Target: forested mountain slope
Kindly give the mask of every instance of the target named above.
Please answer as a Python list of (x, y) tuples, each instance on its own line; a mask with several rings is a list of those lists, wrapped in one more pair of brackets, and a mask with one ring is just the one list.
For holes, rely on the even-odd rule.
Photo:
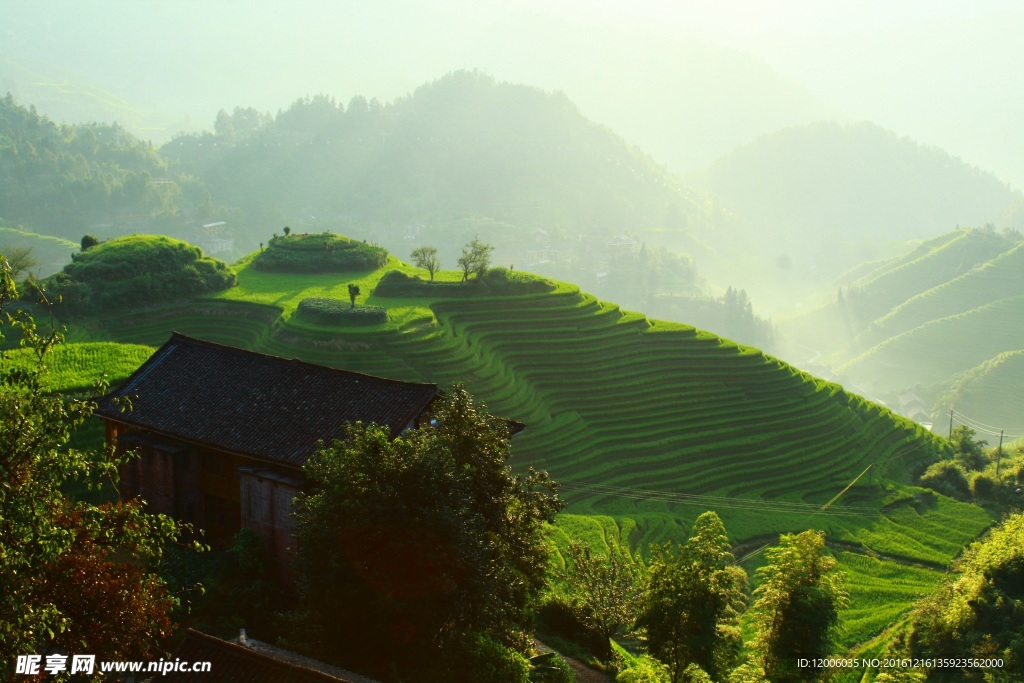
[(242, 108), (218, 118), (215, 134), (179, 136), (160, 151), (178, 167), (203, 179), (217, 202), (305, 218), (312, 228), (319, 221), (352, 226), (360, 235), (377, 226), (372, 238), (386, 242), (391, 231), (400, 239), (409, 231), (427, 230), (444, 244), (447, 231), (464, 218), (496, 222), (525, 241), (537, 230), (608, 236), (654, 227), (700, 227), (704, 210), (695, 194), (609, 130), (588, 121), (565, 96), (503, 82), (475, 72), (457, 72), (416, 90), (413, 94), (386, 105), (356, 97), (345, 105), (323, 96), (301, 100), (272, 118)]

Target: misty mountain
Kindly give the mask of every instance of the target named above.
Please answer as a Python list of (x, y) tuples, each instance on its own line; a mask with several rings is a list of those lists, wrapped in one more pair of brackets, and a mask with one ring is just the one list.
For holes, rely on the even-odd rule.
[(351, 234), (383, 241), (432, 231), (440, 242), (451, 242), (445, 228), (467, 220), (503, 224), (506, 232), (545, 232), (544, 242), (559, 232), (571, 241), (581, 235), (610, 236), (658, 227), (681, 232), (700, 225), (705, 217), (699, 196), (613, 132), (586, 119), (565, 95), (502, 82), (476, 72), (456, 72), (416, 90), (413, 94), (386, 105), (357, 96), (345, 105), (325, 96), (303, 99), (271, 118), (243, 109), (218, 117), (215, 133), (179, 136), (160, 150), (178, 168), (203, 180), (217, 203), (238, 208), (259, 226), (275, 227), (269, 215), (347, 230)]
[(841, 238), (851, 241), (921, 238), (958, 225), (979, 225), (996, 219), (1020, 198), (1006, 183), (942, 151), (896, 135), (870, 122), (847, 125), (820, 123), (781, 130), (746, 144), (714, 163), (699, 176), (702, 185), (745, 221), (751, 231), (767, 232), (786, 240), (831, 239)]
[(169, 137), (170, 132), (190, 127), (188, 120), (141, 109), (133, 102), (129, 101), (74, 70), (40, 62), (14, 58), (0, 54), (0, 95), (11, 93), (16, 101), (31, 104), (37, 111), (58, 123), (74, 123), (115, 122), (143, 140), (153, 136), (161, 141)]
[(58, 125), (29, 106), (19, 105), (9, 93), (0, 104), (0, 215), (9, 227), (23, 225), (44, 234), (55, 235), (77, 243), (84, 232), (99, 232), (106, 236), (119, 231), (152, 230), (180, 223), (180, 213), (198, 208), (208, 201), (208, 195), (195, 179), (174, 174), (151, 145), (138, 139), (118, 124)]
[(563, 91), (594, 119), (609, 126), (677, 172), (700, 168), (745, 141), (782, 128), (835, 116), (835, 111), (804, 86), (786, 77), (751, 53), (714, 45), (681, 34), (672, 38), (646, 31), (587, 25), (535, 14), (523, 14), (495, 22), (466, 52), (463, 63), (476, 64), (504, 78)]
[[(775, 283), (788, 277), (796, 287), (805, 290), (829, 284), (839, 274), (864, 262), (893, 257), (893, 246), (905, 240), (926, 238), (957, 227), (986, 224), (1004, 214), (1021, 195), (990, 174), (978, 170), (936, 148), (899, 137), (869, 122), (850, 125), (823, 123), (790, 128), (761, 137), (723, 157), (692, 180), (715, 197), (720, 207), (735, 218), (737, 225), (722, 237), (743, 242), (739, 250), (761, 254), (763, 267), (776, 271)], [(747, 289), (758, 290), (751, 282)]]
[[(1022, 62), (1024, 12), (1019, 2), (992, 2), (986, 12), (980, 3), (928, 4), (938, 12), (928, 21), (871, 22), (872, 10), (859, 5), (851, 12), (866, 19), (857, 29), (824, 33), (794, 32), (770, 38), (754, 52), (853, 118), (870, 120), (919, 140), (925, 140), (990, 171), (1019, 188), (1024, 190), (1024, 128), (1018, 124), (1024, 115), (1024, 71), (1016, 67)], [(878, 10), (891, 17), (903, 12), (921, 15), (909, 3)]]

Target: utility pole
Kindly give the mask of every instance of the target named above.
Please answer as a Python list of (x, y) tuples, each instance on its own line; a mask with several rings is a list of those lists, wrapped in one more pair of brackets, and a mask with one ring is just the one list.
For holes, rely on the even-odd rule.
[(1000, 429), (999, 444), (997, 448), (997, 460), (996, 477), (998, 482), (999, 476), (1001, 456), (1001, 448), (1003, 440), (1004, 434), (1004, 430)]
[(953, 417), (954, 411), (951, 407), (949, 417), (950, 418), (949, 425), (949, 434), (948, 438), (950, 441), (952, 437), (953, 423)]

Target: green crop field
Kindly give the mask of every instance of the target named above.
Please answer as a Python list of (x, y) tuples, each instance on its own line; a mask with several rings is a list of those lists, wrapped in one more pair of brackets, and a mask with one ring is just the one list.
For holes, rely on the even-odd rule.
[[(642, 553), (650, 543), (684, 539), (695, 516), (711, 508), (720, 513), (734, 543), (752, 552), (782, 533), (820, 527), (850, 555), (877, 555), (873, 565), (855, 565), (865, 598), (872, 591), (907, 598), (886, 612), (874, 612), (857, 597), (847, 640), (853, 644), (879, 631), (909, 604), (912, 595), (992, 522), (983, 510), (907, 487), (907, 470), (935, 457), (944, 447), (940, 440), (913, 423), (764, 354), (685, 325), (656, 321), (598, 300), (568, 284), (554, 283), (551, 292), (510, 296), (482, 296), (467, 283), (468, 298), (390, 298), (368, 293), (389, 269), (423, 273), (392, 259), (381, 270), (312, 275), (257, 272), (241, 261), (236, 287), (195, 301), (124, 315), (90, 319), (73, 329), (74, 339), (158, 345), (174, 331), (268, 353), (405, 380), (430, 381), (445, 387), (461, 381), (495, 413), (524, 422), (528, 428), (514, 442), (514, 466), (546, 468), (560, 484), (569, 506), (552, 538), (557, 546), (573, 535), (598, 544), (614, 534)], [(311, 297), (347, 298), (347, 284), (356, 283), (364, 294), (358, 303), (385, 307), (391, 319), (380, 325), (317, 325), (293, 317), (300, 300)], [(442, 272), (440, 279), (458, 282), (461, 273)], [(820, 509), (855, 480), (843, 496), (825, 510)]]
[(942, 394), (935, 403), (933, 416), (945, 415), (952, 408), (969, 416), (977, 416), (996, 429), (1004, 429), (1008, 438), (1024, 435), (1024, 397), (1021, 390), (1024, 385), (1024, 349), (1000, 354), (960, 375), (948, 390)]
[(885, 377), (891, 384), (906, 386), (939, 382), (965, 371), (1005, 351), (1019, 347), (1024, 335), (1024, 294), (990, 303), (963, 313), (932, 321), (889, 339), (840, 367), (837, 371), (859, 380), (868, 377)]
[[(113, 385), (123, 381), (143, 363), (156, 350), (150, 346), (104, 342), (94, 343), (68, 343), (57, 346), (43, 360), (48, 369), (46, 389), (53, 392), (83, 394), (95, 393), (98, 382), (103, 381)], [(29, 367), (36, 359), (25, 349), (17, 349), (4, 352), (9, 354), (12, 366)]]

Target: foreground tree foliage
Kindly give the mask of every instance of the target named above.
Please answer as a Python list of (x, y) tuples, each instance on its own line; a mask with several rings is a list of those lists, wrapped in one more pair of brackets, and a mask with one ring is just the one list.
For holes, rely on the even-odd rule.
[(566, 549), (567, 566), (561, 578), (567, 590), (569, 604), (579, 620), (604, 638), (606, 650), (598, 655), (606, 661), (612, 658), (611, 638), (623, 628), (632, 624), (636, 620), (640, 594), (640, 583), (643, 567), (630, 553), (628, 549), (614, 541), (610, 542), (608, 555), (597, 554), (588, 546), (572, 541)]
[(761, 582), (754, 592), (757, 599), (753, 607), (754, 620), (758, 627), (758, 634), (753, 646), (759, 663), (770, 683), (791, 683), (822, 680), (828, 673), (825, 669), (797, 666), (798, 659), (826, 658), (833, 650), (840, 612), (848, 603), (848, 594), (843, 585), (843, 577), (835, 559), (825, 553), (823, 531), (807, 531), (797, 535), (783, 534), (778, 545), (766, 550), (767, 564), (756, 572)]
[[(549, 554), (540, 533), (561, 506), (547, 473), (513, 474), (506, 464), (510, 446), (505, 423), (487, 415), (463, 388), (457, 387), (436, 406), (437, 427), (410, 431), (393, 440), (385, 427), (359, 424), (350, 427), (348, 435), (307, 462), (306, 473), (315, 490), (297, 499), (295, 508), (301, 611), (294, 620), (304, 631), (293, 636), (319, 655), (383, 677), (423, 681), (521, 681), (530, 607), (543, 586)], [(487, 667), (467, 666), (467, 659), (479, 659), (486, 652)]]
[(169, 615), (177, 601), (152, 570), (167, 544), (179, 535), (179, 527), (169, 518), (145, 514), (137, 501), (94, 504), (71, 499), (61, 491), (70, 481), (95, 487), (101, 481), (116, 487), (119, 464), (107, 453), (81, 453), (68, 447), (71, 431), (91, 414), (93, 404), (46, 394), (43, 389), (52, 348), (63, 340), (57, 332), (41, 334), (24, 310), (11, 310), (18, 296), (10, 264), (0, 254), (0, 342), (8, 335), (20, 337), (20, 346), (31, 349), (36, 360), (29, 369), (11, 362), (7, 352), (0, 351), (0, 500), (0, 679), (4, 679), (17, 655), (47, 653), (54, 650), (80, 654), (96, 654), (98, 659), (140, 659), (158, 652), (159, 643), (173, 630)]
[(1024, 515), (1016, 513), (1007, 518), (985, 538), (971, 545), (959, 562), (956, 573), (935, 594), (919, 603), (912, 616), (910, 631), (898, 654), (902, 656), (988, 659), (1002, 658), (1003, 666), (984, 669), (937, 668), (927, 671), (927, 680), (936, 682), (977, 681), (1000, 683), (1024, 680)]
[(692, 680), (694, 675), (685, 673), (699, 668), (714, 680), (721, 680), (735, 662), (743, 643), (736, 621), (744, 606), (747, 577), (743, 569), (735, 565), (725, 528), (717, 514), (709, 511), (701, 515), (694, 523), (691, 537), (684, 545), (673, 547), (667, 544), (653, 548), (638, 626), (645, 628), (649, 652), (667, 665), (672, 683)]

